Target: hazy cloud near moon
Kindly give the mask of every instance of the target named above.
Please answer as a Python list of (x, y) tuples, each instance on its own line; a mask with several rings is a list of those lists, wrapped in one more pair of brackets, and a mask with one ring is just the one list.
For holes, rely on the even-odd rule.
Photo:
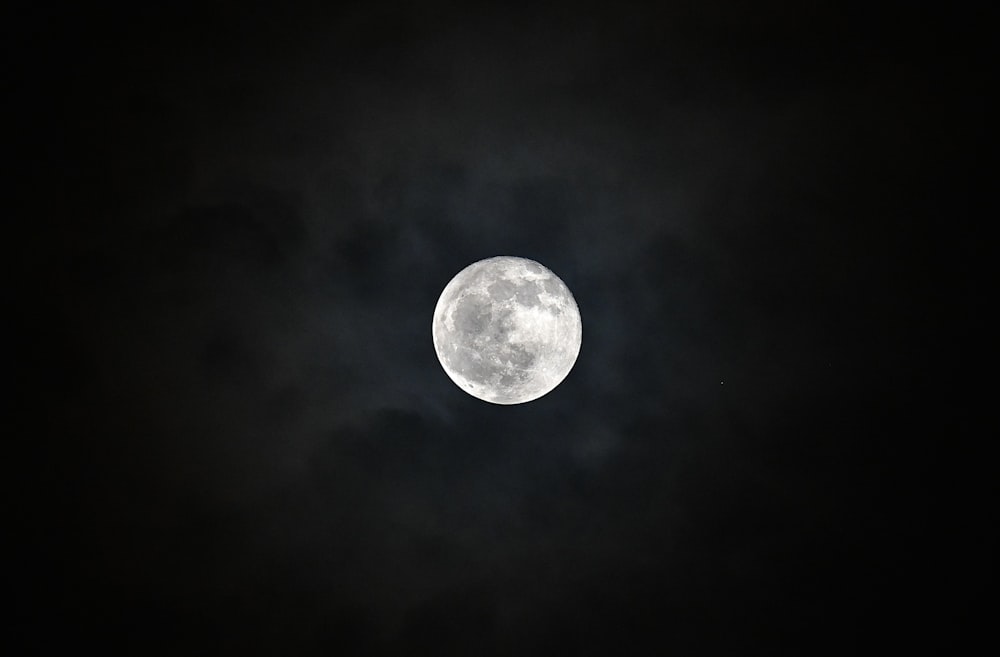
[[(581, 399), (619, 409), (611, 426), (581, 427), (561, 457), (596, 467), (617, 447), (633, 444), (624, 434), (643, 414), (694, 413), (707, 402), (704, 393), (741, 366), (761, 336), (753, 294), (738, 296), (741, 263), (720, 236), (719, 224), (738, 221), (746, 175), (761, 178), (770, 152), (796, 147), (793, 133), (753, 107), (720, 105), (711, 111), (691, 86), (687, 98), (657, 95), (655, 108), (624, 91), (628, 119), (587, 84), (605, 84), (617, 53), (583, 55), (575, 42), (534, 44), (556, 68), (535, 69), (532, 57), (501, 59), (462, 30), (453, 37), (408, 45), (392, 80), (367, 75), (325, 86), (316, 83), (325, 70), (322, 44), (295, 59), (300, 68), (265, 98), (250, 86), (237, 105), (227, 90), (203, 91), (227, 109), (226, 122), (203, 126), (177, 148), (192, 160), (179, 193), (136, 211), (136, 229), (96, 247), (93, 261), (118, 267), (90, 291), (130, 336), (116, 351), (150, 350), (151, 360), (106, 363), (109, 378), (156, 383), (156, 391), (138, 387), (127, 394), (159, 397), (172, 390), (185, 404), (149, 411), (168, 427), (192, 425), (192, 453), (219, 452), (219, 464), (249, 458), (257, 474), (239, 482), (216, 470), (212, 459), (192, 457), (205, 486), (223, 488), (227, 495), (256, 494), (290, 478), (320, 456), (345, 424), (367, 427), (385, 413), (413, 413), (429, 422), (447, 422), (459, 400), (436, 367), (428, 327), (436, 296), (453, 272), (479, 258), (506, 252), (537, 258), (559, 273), (575, 293), (588, 323), (588, 348), (567, 383), (575, 392), (546, 400), (548, 410), (568, 416)], [(177, 82), (160, 110), (189, 122), (179, 98), (196, 79)], [(762, 398), (741, 412), (774, 414)], [(625, 73), (625, 79), (647, 84), (652, 78), (640, 69)], [(539, 114), (526, 126), (518, 118), (528, 103)], [(479, 54), (457, 61), (450, 54), (466, 46)], [(766, 145), (752, 138), (755, 131), (767, 133)], [(800, 337), (788, 340), (791, 361)], [(772, 379), (772, 386), (797, 385)]]

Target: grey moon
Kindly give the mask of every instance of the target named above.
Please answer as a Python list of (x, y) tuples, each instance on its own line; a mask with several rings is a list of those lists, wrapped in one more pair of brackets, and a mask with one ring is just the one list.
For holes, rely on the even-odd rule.
[(445, 372), (457, 386), (472, 396), (491, 403), (507, 405), (529, 402), (547, 394), (564, 380), (576, 362), (582, 344), (582, 325), (578, 306), (568, 287), (551, 271), (537, 262), (520, 257), (500, 256), (476, 262), (459, 272), (442, 291), (434, 312), (432, 335), (437, 356)]

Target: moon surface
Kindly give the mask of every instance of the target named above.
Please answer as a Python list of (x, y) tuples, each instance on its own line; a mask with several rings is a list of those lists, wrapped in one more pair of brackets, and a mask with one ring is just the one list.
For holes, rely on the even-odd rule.
[(444, 289), (435, 308), (433, 322), (433, 341), (440, 363), (453, 382), (470, 395), (491, 403), (509, 405), (532, 401), (548, 393), (562, 382), (575, 364), (582, 343), (582, 326), (578, 307), (569, 289), (553, 272), (537, 262), (520, 257), (500, 256), (476, 262), (459, 272)]

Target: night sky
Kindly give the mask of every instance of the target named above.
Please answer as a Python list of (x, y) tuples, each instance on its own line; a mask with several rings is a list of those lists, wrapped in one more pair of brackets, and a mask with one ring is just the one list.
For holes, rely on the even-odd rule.
[[(5, 598), (18, 608), (4, 622), (17, 654), (190, 655), (678, 655), (967, 654), (992, 612), (980, 601), (994, 572), (994, 468), (984, 416), (994, 402), (987, 363), (988, 241), (980, 231), (997, 217), (981, 205), (987, 165), (985, 92), (996, 80), (986, 58), (986, 10), (949, 5), (707, 0), (684, 3), (494, 7), (429, 3), (201, 3), (119, 8), (21, 2), (3, 19), (8, 176), (16, 184), (6, 232), (8, 416)], [(574, 292), (584, 325), (577, 365), (556, 390), (529, 404), (497, 407), (464, 394), (442, 371), (430, 339), (433, 305), (452, 276), (472, 262), (498, 254), (532, 258), (553, 270)]]

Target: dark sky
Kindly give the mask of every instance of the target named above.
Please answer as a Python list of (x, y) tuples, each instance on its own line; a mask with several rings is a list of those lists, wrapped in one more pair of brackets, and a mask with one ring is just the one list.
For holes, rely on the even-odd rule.
[[(19, 611), (7, 620), (20, 654), (191, 655), (816, 655), (966, 653), (987, 613), (979, 601), (993, 572), (992, 462), (984, 452), (987, 391), (985, 240), (977, 227), (996, 218), (979, 205), (987, 162), (985, 89), (996, 80), (986, 64), (983, 10), (944, 5), (708, 0), (702, 2), (475, 8), (419, 3), (263, 7), (242, 1), (117, 8), (23, 4), (3, 21), (8, 122), (17, 203), (6, 246), (14, 299), (7, 358), (14, 422), (5, 468), (9, 491), (7, 588)], [(585, 337), (575, 369), (553, 393), (523, 406), (491, 406), (458, 390), (437, 363), (429, 331), (434, 303), (449, 279), (469, 263), (497, 254), (533, 258), (555, 271), (575, 293)]]

